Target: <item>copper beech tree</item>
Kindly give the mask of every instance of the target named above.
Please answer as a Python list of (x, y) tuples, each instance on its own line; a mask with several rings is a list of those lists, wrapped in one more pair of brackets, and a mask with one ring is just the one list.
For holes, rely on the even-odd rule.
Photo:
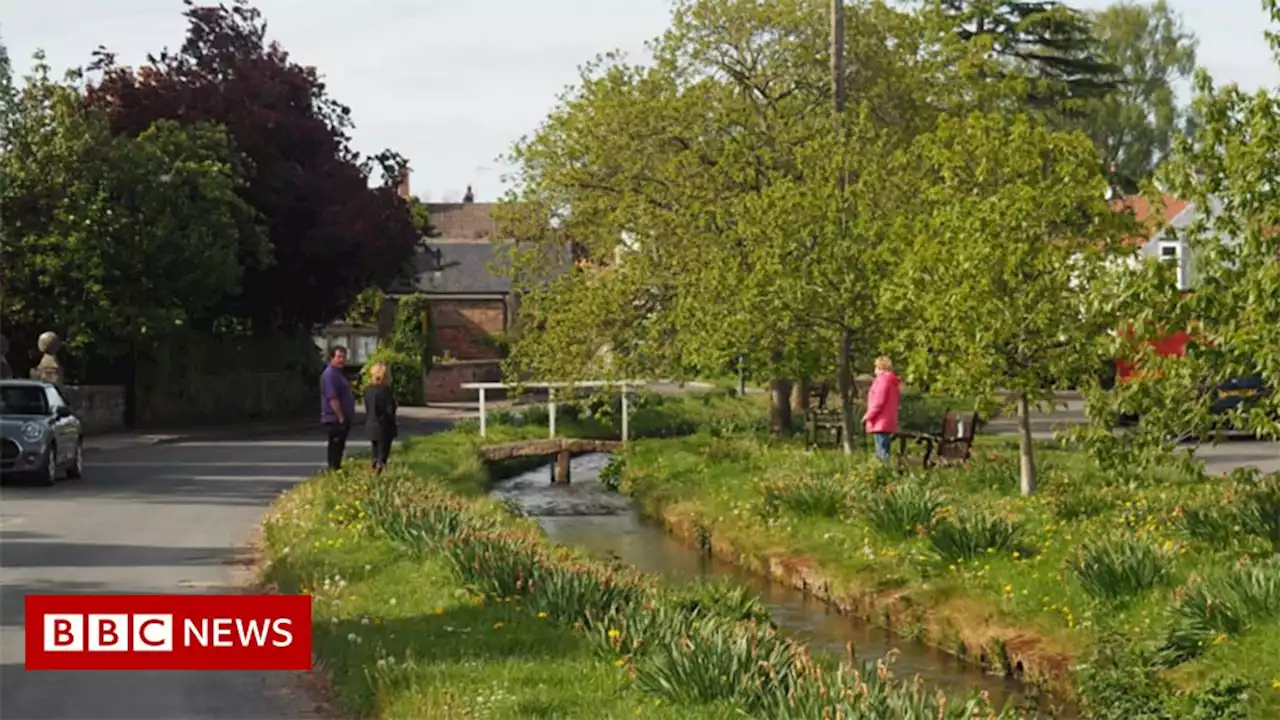
[[(247, 182), (241, 193), (265, 226), (271, 247), (269, 264), (246, 267), (242, 293), (225, 299), (220, 313), (248, 320), (255, 330), (304, 330), (342, 315), (359, 292), (372, 285), (385, 286), (403, 270), (420, 238), (408, 208), (392, 187), (405, 170), (405, 160), (388, 151), (362, 163), (349, 144), (350, 110), (329, 96), (316, 68), (299, 65), (276, 43), (267, 41), (266, 24), (259, 12), (240, 0), (229, 5), (197, 6), (186, 0), (187, 35), (181, 48), (151, 56), (139, 69), (118, 65), (114, 56), (100, 48), (91, 69), (100, 75), (87, 91), (88, 103), (107, 110), (114, 133), (136, 137), (163, 119), (183, 124), (215, 123), (226, 128), (238, 151), (248, 159)], [(380, 166), (383, 181), (380, 187), (368, 187), (374, 164)]]

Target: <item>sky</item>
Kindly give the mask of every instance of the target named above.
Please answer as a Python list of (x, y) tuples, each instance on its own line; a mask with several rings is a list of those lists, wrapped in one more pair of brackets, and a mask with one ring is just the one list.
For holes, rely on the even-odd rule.
[[(577, 67), (601, 53), (620, 49), (635, 60), (645, 58), (644, 43), (662, 32), (669, 18), (670, 0), (255, 0), (268, 22), (268, 32), (301, 64), (317, 66), (334, 98), (353, 108), (355, 149), (368, 155), (389, 147), (410, 158), (412, 191), (427, 201), (457, 201), (471, 184), (477, 201), (499, 200), (507, 167), (500, 159), (521, 137), (534, 131), (556, 103), (558, 94), (578, 79)], [(105, 45), (125, 64), (142, 65), (147, 54), (181, 45), (185, 30), (181, 0), (0, 0), (0, 38), (7, 46), (17, 75), (27, 71), (31, 54), (41, 48), (54, 69), (86, 65), (95, 47)], [(1261, 34), (1267, 22), (1258, 0), (1169, 0), (1200, 39), (1199, 61), (1219, 83), (1236, 82), (1245, 88), (1280, 87), (1280, 72)], [(1085, 10), (1108, 6), (1107, 0), (1076, 0), (1068, 4)]]

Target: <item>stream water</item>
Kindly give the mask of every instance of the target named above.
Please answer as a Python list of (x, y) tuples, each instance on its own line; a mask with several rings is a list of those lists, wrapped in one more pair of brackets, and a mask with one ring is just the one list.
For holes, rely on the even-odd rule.
[(894, 649), (899, 653), (892, 669), (899, 678), (918, 677), (949, 692), (962, 694), (976, 688), (987, 691), (996, 707), (1023, 696), (1024, 686), (1015, 680), (990, 675), (940, 650), (890, 634), (887, 630), (830, 610), (825, 603), (798, 591), (710, 557), (670, 536), (662, 527), (641, 517), (627, 496), (608, 491), (597, 479), (609, 456), (591, 453), (572, 460), (570, 484), (553, 484), (547, 466), (499, 482), (491, 494), (514, 504), (537, 520), (551, 539), (566, 545), (576, 546), (601, 559), (615, 559), (676, 583), (707, 579), (728, 578), (755, 591), (783, 632), (809, 645), (813, 653), (828, 652), (844, 657), (851, 641), (858, 660), (878, 660)]

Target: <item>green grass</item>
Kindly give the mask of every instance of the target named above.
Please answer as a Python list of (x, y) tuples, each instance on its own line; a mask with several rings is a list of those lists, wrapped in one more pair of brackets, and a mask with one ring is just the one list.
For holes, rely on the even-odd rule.
[(806, 557), (847, 596), (894, 605), (899, 627), (930, 628), (925, 637), (948, 649), (963, 641), (971, 655), (984, 643), (991, 655), (1001, 652), (993, 638), (1018, 638), (1023, 657), (1049, 662), (1059, 656), (1086, 662), (1107, 637), (1120, 637), (1129, 648), (1157, 648), (1167, 644), (1181, 621), (1195, 642), (1208, 639), (1208, 649), (1184, 654), (1179, 663), (1155, 672), (1171, 703), (1186, 703), (1224, 676), (1244, 676), (1251, 682), (1246, 704), (1249, 718), (1280, 718), (1280, 656), (1273, 612), (1263, 589), (1238, 602), (1246, 619), (1223, 629), (1186, 619), (1179, 598), (1194, 596), (1204, 577), (1216, 593), (1230, 584), (1220, 577), (1241, 562), (1259, 563), (1275, 553), (1278, 478), (1214, 477), (1188, 471), (1174, 462), (1117, 477), (1102, 471), (1087, 456), (1052, 443), (1037, 444), (1041, 491), (1029, 500), (1019, 497), (1016, 440), (981, 436), (970, 468), (933, 470), (898, 476), (857, 455), (850, 458), (834, 452), (807, 453), (793, 442), (778, 442), (756, 435), (714, 437), (708, 434), (635, 443), (626, 453), (621, 489), (634, 495), (649, 514), (677, 519), (736, 549), (747, 561), (762, 565), (769, 559)]
[[(615, 663), (601, 657), (587, 637), (513, 603), (493, 602), (461, 584), (444, 556), (407, 556), (400, 544), (370, 537), (343, 498), (348, 494), (334, 478), (314, 480), (294, 491), (277, 507), (276, 520), (268, 524), (267, 547), (271, 562), (265, 578), (283, 592), (300, 592), (314, 595), (314, 648), (322, 669), (329, 673), (343, 711), (354, 715), (393, 718), (682, 718), (707, 719), (737, 716), (727, 704), (681, 708), (637, 691)], [(418, 453), (418, 462), (431, 462)]]

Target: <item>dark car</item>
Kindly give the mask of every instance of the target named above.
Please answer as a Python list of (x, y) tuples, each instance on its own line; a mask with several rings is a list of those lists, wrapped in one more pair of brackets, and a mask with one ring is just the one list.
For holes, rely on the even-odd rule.
[(7, 379), (0, 381), (0, 476), (33, 475), (44, 484), (52, 486), (63, 473), (73, 480), (83, 475), (83, 439), (82, 424), (56, 385), (40, 381)]
[[(1274, 391), (1268, 386), (1260, 375), (1231, 378), (1207, 390), (1210, 400), (1209, 410), (1212, 415), (1219, 416), (1234, 412), (1238, 409), (1247, 410), (1256, 405)], [(1126, 425), (1136, 424), (1140, 418), (1135, 415), (1126, 415), (1121, 417), (1121, 424)]]

